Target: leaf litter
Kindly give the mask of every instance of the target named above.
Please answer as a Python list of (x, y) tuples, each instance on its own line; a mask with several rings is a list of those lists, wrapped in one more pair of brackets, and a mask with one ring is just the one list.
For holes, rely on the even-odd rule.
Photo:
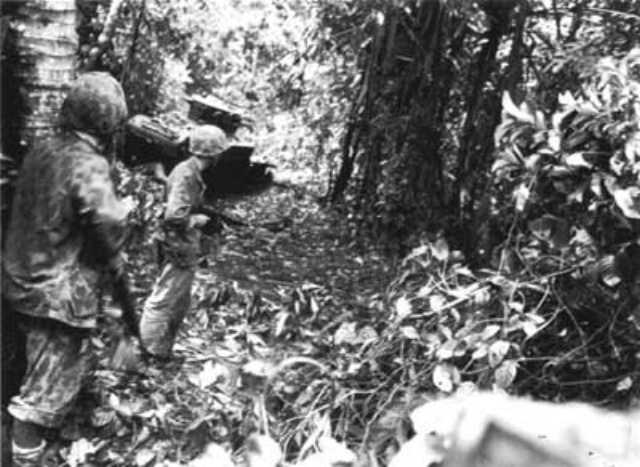
[[(358, 390), (341, 388), (342, 382), (367, 376), (375, 365), (366, 354), (380, 340), (379, 291), (385, 288), (393, 274), (382, 257), (372, 251), (359, 251), (355, 262), (353, 248), (332, 213), (321, 210), (313, 193), (276, 188), (247, 201), (218, 203), (221, 207), (253, 224), (275, 219), (290, 219), (285, 228), (277, 232), (259, 228), (226, 228), (197, 271), (191, 308), (174, 347), (175, 360), (163, 365), (139, 366), (133, 371), (114, 370), (110, 357), (117, 342), (118, 324), (114, 317), (106, 316), (106, 330), (93, 339), (100, 363), (88, 391), (98, 403), (86, 425), (86, 435), (67, 449), (66, 462), (90, 462), (96, 465), (204, 465), (214, 458), (223, 465), (229, 459), (238, 460), (242, 455), (241, 446), (256, 433), (268, 430), (280, 443), (287, 459), (295, 459), (316, 430), (316, 416), (327, 416), (333, 404), (351, 404), (361, 396)], [(328, 456), (350, 459), (353, 452), (333, 438), (348, 439), (345, 427), (332, 434), (330, 429), (304, 449), (308, 465)], [(128, 253), (137, 269), (131, 268), (141, 303), (152, 284), (158, 269), (151, 256), (136, 259)], [(403, 315), (411, 305), (400, 302), (396, 311)], [(146, 241), (155, 223), (150, 222), (142, 241)], [(274, 448), (265, 448), (274, 458)], [(75, 418), (88, 418), (80, 412)]]
[[(109, 329), (93, 339), (100, 362), (90, 392), (97, 407), (93, 421), (80, 426), (69, 440), (90, 442), (76, 446), (71, 459), (85, 458), (95, 465), (196, 465), (224, 452), (233, 463), (246, 457), (250, 436), (270, 436), (277, 440), (285, 461), (313, 463), (325, 459), (319, 439), (328, 438), (358, 454), (358, 462), (389, 461), (408, 438), (407, 416), (415, 408), (438, 393), (455, 395), (485, 389), (543, 395), (560, 400), (573, 397), (573, 379), (586, 371), (591, 379), (578, 387), (584, 400), (599, 400), (605, 393), (612, 400), (630, 393), (628, 377), (610, 378), (619, 370), (602, 357), (615, 339), (589, 340), (585, 331), (615, 335), (636, 333), (624, 323), (606, 330), (596, 320), (576, 322), (554, 287), (560, 281), (569, 281), (571, 272), (481, 270), (472, 272), (442, 237), (420, 244), (400, 262), (387, 260), (371, 248), (355, 247), (337, 213), (321, 210), (311, 190), (289, 190), (278, 187), (250, 199), (234, 203), (223, 201), (219, 205), (255, 225), (267, 220), (288, 218), (277, 231), (260, 228), (226, 228), (198, 267), (191, 309), (174, 348), (176, 361), (127, 371), (116, 371), (108, 365), (119, 334), (114, 317), (104, 317)], [(157, 269), (151, 255), (129, 253), (131, 271), (142, 301), (151, 288)], [(151, 236), (153, 220), (141, 232), (142, 243)], [(566, 298), (577, 300), (586, 291), (582, 287)], [(629, 346), (614, 346), (619, 355), (629, 354)], [(421, 454), (439, 458), (441, 450)], [(72, 452), (65, 447), (63, 458)]]

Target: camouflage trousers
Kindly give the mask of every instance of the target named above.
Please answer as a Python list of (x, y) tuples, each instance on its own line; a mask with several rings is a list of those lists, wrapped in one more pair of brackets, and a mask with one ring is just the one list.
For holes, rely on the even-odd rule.
[(169, 260), (164, 266), (161, 273), (154, 286), (151, 294), (145, 302), (140, 323), (140, 331), (141, 341), (146, 350), (155, 356), (164, 357), (170, 356), (174, 341), (179, 328), (190, 306), (191, 296), (191, 287), (195, 274), (195, 267), (182, 267)]
[(71, 409), (93, 363), (90, 345), (90, 330), (74, 328), (53, 320), (42, 318), (20, 317), (20, 327), (25, 334), (26, 346), (27, 368), (18, 394), (12, 398), (8, 408), (9, 413), (17, 420), (33, 423), (47, 428), (58, 428), (67, 414)]

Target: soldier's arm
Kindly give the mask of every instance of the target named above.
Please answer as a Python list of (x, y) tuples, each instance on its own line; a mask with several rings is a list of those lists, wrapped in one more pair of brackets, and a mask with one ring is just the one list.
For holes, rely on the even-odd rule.
[(116, 197), (114, 187), (110, 176), (108, 162), (100, 157), (89, 156), (81, 160), (73, 175), (73, 185), (74, 201), (79, 220), (96, 255), (96, 260), (107, 265), (113, 281), (113, 297), (116, 303), (121, 307), (123, 314), (122, 318), (131, 334), (138, 335), (138, 327), (134, 304), (130, 293), (130, 289), (120, 251), (124, 242), (126, 233), (126, 220), (129, 210), (126, 204)]
[(168, 180), (164, 166), (161, 162), (155, 162), (152, 167), (153, 173), (153, 177), (167, 186)]
[(73, 178), (73, 190), (75, 206), (80, 223), (86, 234), (90, 243), (99, 256), (97, 259), (105, 262), (109, 262), (116, 258), (125, 240), (126, 232), (126, 220), (129, 210), (128, 206), (116, 197), (107, 161), (97, 156), (88, 156), (81, 159), (74, 171)]
[(165, 223), (169, 226), (186, 228), (190, 227), (199, 226), (202, 220), (197, 211), (199, 203), (199, 186), (197, 186), (187, 177), (170, 180), (167, 202), (164, 217)]
[(123, 272), (123, 264), (120, 254), (126, 235), (126, 220), (129, 210), (126, 205), (116, 197), (108, 163), (105, 159), (95, 155), (79, 156), (73, 174), (73, 202), (80, 226), (87, 238), (87, 242), (96, 260), (103, 264), (108, 265), (112, 272), (119, 273)]

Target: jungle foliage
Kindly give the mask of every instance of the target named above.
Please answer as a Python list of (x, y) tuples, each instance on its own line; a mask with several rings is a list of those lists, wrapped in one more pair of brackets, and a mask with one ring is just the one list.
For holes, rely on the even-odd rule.
[(371, 32), (360, 59), (361, 78), (345, 133), (340, 172), (333, 187), (332, 198), (339, 199), (348, 187), (349, 202), (362, 231), (397, 242), (418, 230), (437, 231), (442, 228), (467, 254), (474, 253), (501, 238), (487, 238), (483, 225), (488, 215), (490, 174), (495, 149), (493, 133), (500, 120), (502, 94), (508, 91), (516, 102), (527, 99), (546, 115), (556, 109), (558, 95), (565, 90), (577, 91), (600, 58), (624, 54), (634, 46), (632, 38), (638, 28), (637, 7), (633, 2), (598, 2), (482, 1), (476, 2), (426, 1), (391, 3), (376, 7), (374, 2), (353, 2), (371, 7)]
[[(640, 329), (640, 250), (636, 242), (640, 218), (640, 55), (634, 40), (640, 33), (640, 4), (631, 0), (346, 0), (218, 0), (120, 0), (79, 0), (80, 67), (109, 70), (123, 82), (132, 113), (144, 112), (179, 121), (185, 114), (184, 98), (188, 93), (214, 94), (243, 108), (254, 124), (239, 136), (254, 139), (259, 157), (274, 164), (293, 190), (277, 191), (230, 206), (249, 220), (285, 217), (292, 222), (278, 231), (227, 231), (200, 271), (193, 313), (180, 343), (187, 364), (128, 379), (102, 368), (96, 379), (104, 425), (93, 425), (86, 455), (105, 463), (187, 462), (211, 439), (237, 447), (255, 427), (267, 428), (283, 445), (288, 460), (302, 460), (325, 436), (333, 436), (368, 458), (387, 462), (407, 436), (406, 415), (414, 405), (435, 395), (490, 389), (560, 401), (576, 399), (625, 408), (637, 400)], [(131, 223), (135, 230), (127, 258), (137, 286), (146, 293), (155, 277), (151, 235), (162, 213), (163, 188), (143, 172), (118, 166), (120, 192), (139, 201)], [(97, 432), (113, 430), (113, 446), (101, 446)], [(104, 364), (112, 337), (105, 332), (99, 340)], [(64, 456), (83, 439), (76, 437)], [(143, 446), (141, 459), (131, 446)]]

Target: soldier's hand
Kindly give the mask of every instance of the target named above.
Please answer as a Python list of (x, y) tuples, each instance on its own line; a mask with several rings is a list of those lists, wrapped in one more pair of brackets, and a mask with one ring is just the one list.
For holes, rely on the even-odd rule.
[(191, 216), (190, 221), (192, 227), (202, 227), (206, 225), (209, 221), (210, 217), (204, 214), (195, 214)]
[(214, 216), (210, 218), (209, 222), (202, 227), (201, 230), (203, 234), (211, 236), (220, 233), (223, 229), (223, 225), (218, 216)]

